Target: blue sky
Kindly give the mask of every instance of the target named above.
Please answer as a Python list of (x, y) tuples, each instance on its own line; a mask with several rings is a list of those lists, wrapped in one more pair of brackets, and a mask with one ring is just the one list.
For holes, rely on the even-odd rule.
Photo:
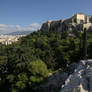
[[(22, 30), (26, 30), (27, 27), (27, 30), (35, 30), (40, 27), (42, 23), (48, 20), (57, 20), (66, 18), (70, 17), (74, 14), (80, 12), (82, 12), (88, 15), (92, 15), (92, 0), (0, 0), (0, 32), (4, 30), (4, 32), (9, 32), (9, 30), (14, 31), (18, 30), (19, 27), (21, 31)], [(2, 27), (7, 27), (5, 28)], [(15, 29), (12, 28), (14, 27)]]

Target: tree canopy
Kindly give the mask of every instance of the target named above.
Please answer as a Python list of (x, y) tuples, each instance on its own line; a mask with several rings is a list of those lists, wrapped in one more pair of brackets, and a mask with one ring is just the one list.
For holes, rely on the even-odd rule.
[[(52, 30), (47, 33), (40, 30), (39, 31), (31, 33), (32, 34), (28, 35), (25, 37), (20, 38), (18, 42), (7, 46), (0, 44), (0, 91), (3, 92), (29, 92), (30, 90), (33, 92), (35, 92), (37, 87), (39, 87), (39, 85), (45, 81), (48, 76), (48, 72), (49, 73), (51, 69), (51, 71), (55, 71), (59, 69), (60, 68), (64, 70), (65, 71), (68, 65), (74, 62), (79, 62), (81, 58), (81, 38), (81, 34), (78, 30), (78, 33), (75, 35), (68, 35), (63, 29), (63, 31), (58, 33)], [(87, 33), (87, 40), (88, 44), (87, 53), (87, 58), (92, 58), (92, 30), (88, 30)]]

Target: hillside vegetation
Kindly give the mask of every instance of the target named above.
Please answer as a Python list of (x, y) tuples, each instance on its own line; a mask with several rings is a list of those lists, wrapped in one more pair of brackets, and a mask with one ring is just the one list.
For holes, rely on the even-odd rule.
[[(34, 92), (38, 92), (36, 88), (40, 86), (39, 85), (45, 82), (48, 76), (48, 73), (53, 72), (59, 69), (60, 68), (64, 71), (66, 71), (67, 67), (70, 64), (74, 62), (79, 62), (80, 59), (82, 59), (83, 43), (82, 37), (82, 33), (78, 32), (75, 33), (75, 35), (71, 35), (71, 36), (65, 31), (60, 32), (58, 33), (55, 31), (44, 32), (40, 30), (39, 31), (31, 33), (31, 34), (25, 37), (20, 38), (18, 42), (7, 46), (0, 44), (0, 91), (3, 92), (30, 92), (28, 91)], [(88, 50), (87, 58), (92, 58), (92, 30), (88, 30), (87, 33), (87, 39), (88, 45), (87, 43), (88, 48), (87, 52)]]

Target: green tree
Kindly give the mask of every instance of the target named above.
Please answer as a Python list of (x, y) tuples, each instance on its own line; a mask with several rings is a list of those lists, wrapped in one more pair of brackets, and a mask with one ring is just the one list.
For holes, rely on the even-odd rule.
[(83, 59), (86, 60), (87, 58), (87, 32), (86, 31), (88, 30), (84, 29), (83, 38)]
[(42, 80), (48, 76), (48, 70), (46, 65), (43, 61), (39, 60), (37, 60), (35, 61), (30, 62), (29, 67), (28, 65), (28, 69), (30, 76), (30, 82), (35, 83), (40, 83), (42, 81), (44, 81)]

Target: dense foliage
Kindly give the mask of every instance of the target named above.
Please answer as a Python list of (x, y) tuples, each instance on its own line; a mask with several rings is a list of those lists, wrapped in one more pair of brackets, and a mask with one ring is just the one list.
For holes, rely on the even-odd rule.
[[(83, 47), (81, 43), (83, 42), (82, 37), (82, 33), (78, 33), (75, 35), (70, 35), (66, 33), (68, 32), (63, 31), (58, 33), (54, 31), (44, 32), (40, 30), (41, 31), (34, 32), (29, 35), (25, 37), (20, 38), (18, 42), (7, 46), (0, 44), (0, 91), (3, 92), (29, 92), (30, 90), (34, 92), (35, 92), (37, 88), (41, 83), (45, 82), (46, 78), (48, 77), (48, 73), (52, 71), (58, 70), (60, 68), (64, 70), (66, 69), (68, 65), (74, 62), (79, 62), (80, 59), (82, 59), (81, 54)], [(92, 58), (92, 31), (88, 31), (87, 34), (88, 41), (87, 47), (88, 45), (88, 51), (87, 58)]]

